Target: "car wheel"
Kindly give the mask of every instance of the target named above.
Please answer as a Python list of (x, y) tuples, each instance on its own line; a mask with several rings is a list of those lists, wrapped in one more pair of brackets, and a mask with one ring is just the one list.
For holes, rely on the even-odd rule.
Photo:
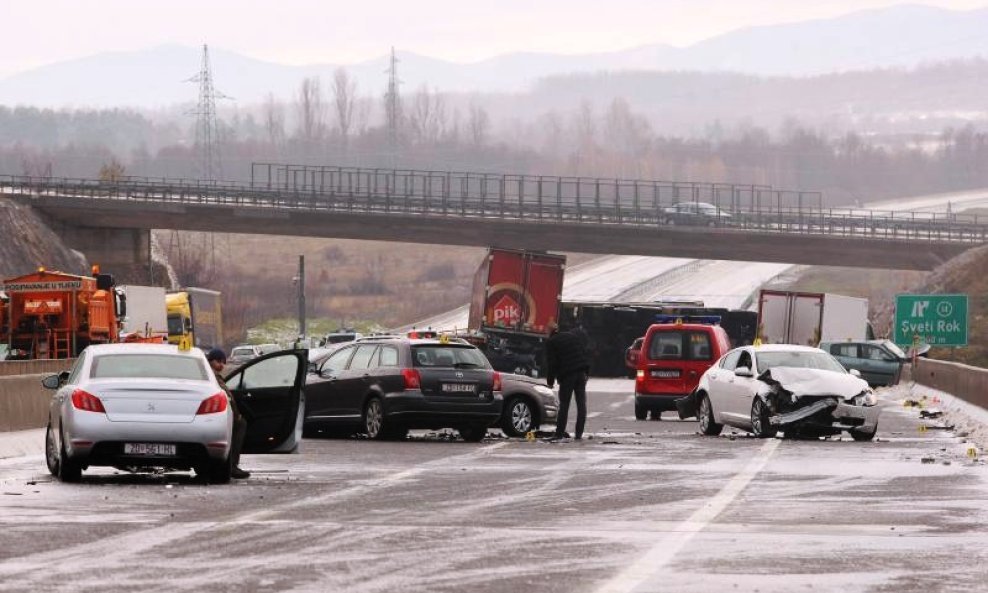
[(385, 415), (384, 417), (383, 407), (380, 399), (376, 397), (372, 397), (365, 406), (364, 415), (364, 426), (366, 434), (371, 439), (382, 440), (388, 436)]
[(532, 408), (531, 404), (524, 397), (516, 397), (510, 399), (504, 411), (501, 421), (501, 429), (509, 436), (516, 437), (520, 437), (535, 429), (535, 422), (536, 414)]
[(65, 450), (64, 443), (64, 434), (61, 434), (58, 461), (58, 479), (63, 482), (77, 482), (81, 479), (82, 469), (79, 463), (69, 458)]
[(462, 438), (467, 442), (480, 442), (487, 434), (487, 427), (480, 425), (474, 425), (472, 426), (460, 427), (458, 430)]
[(636, 401), (635, 406), (635, 416), (636, 420), (646, 420), (648, 413), (648, 409), (646, 408)]
[(59, 456), (58, 449), (55, 443), (54, 435), (50, 423), (46, 429), (45, 441), (46, 461), (47, 468), (52, 475), (56, 477), (59, 475)]
[(856, 441), (865, 442), (873, 440), (877, 432), (877, 428), (871, 431), (853, 430), (849, 431), (852, 438)]
[(769, 421), (770, 412), (764, 401), (760, 397), (755, 397), (752, 403), (750, 416), (751, 422), (751, 432), (758, 438), (767, 438), (775, 436), (776, 432), (772, 427)]
[[(231, 481), (233, 468), (233, 454), (228, 454), (226, 458), (222, 460), (211, 460), (207, 462), (205, 469), (206, 477), (211, 484), (226, 484)], [(199, 469), (196, 469), (196, 473), (199, 474)]]
[(651, 419), (654, 421), (661, 421), (661, 417), (662, 411), (660, 410), (654, 410), (654, 409), (650, 411)]
[(705, 435), (711, 436), (715, 436), (721, 433), (723, 426), (715, 422), (711, 403), (709, 397), (703, 393), (697, 412), (699, 423), (700, 432)]

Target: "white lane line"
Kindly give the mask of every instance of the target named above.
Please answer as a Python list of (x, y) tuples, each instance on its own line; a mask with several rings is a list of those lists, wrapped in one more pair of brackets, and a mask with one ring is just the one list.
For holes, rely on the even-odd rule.
[(744, 489), (767, 463), (781, 442), (779, 439), (769, 439), (759, 450), (753, 459), (702, 507), (664, 536), (653, 544), (651, 548), (636, 561), (598, 589), (596, 593), (630, 593), (663, 569), (682, 548), (699, 532), (706, 528)]
[(622, 401), (618, 401), (610, 404), (610, 409), (616, 409), (625, 404), (626, 402)]
[(601, 412), (597, 411), (599, 412), (591, 412), (586, 415), (587, 418), (593, 418), (597, 417), (601, 415)]

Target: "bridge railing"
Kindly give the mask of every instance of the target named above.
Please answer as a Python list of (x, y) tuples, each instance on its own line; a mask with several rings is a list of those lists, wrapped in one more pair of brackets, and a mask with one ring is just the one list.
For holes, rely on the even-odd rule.
[(267, 183), (202, 182), (191, 180), (126, 177), (110, 182), (91, 179), (0, 176), (1, 191), (26, 195), (247, 207), (472, 218), (484, 218), (563, 223), (650, 226), (684, 223), (666, 210), (674, 203), (707, 201), (720, 205), (715, 216), (700, 221), (719, 228), (758, 232), (837, 235), (886, 239), (979, 243), (988, 241), (988, 226), (984, 217), (923, 212), (875, 211), (857, 208), (821, 208), (814, 194), (718, 184), (684, 184), (557, 177), (547, 178), (521, 176), (332, 168), (303, 168), (307, 181), (280, 187)]

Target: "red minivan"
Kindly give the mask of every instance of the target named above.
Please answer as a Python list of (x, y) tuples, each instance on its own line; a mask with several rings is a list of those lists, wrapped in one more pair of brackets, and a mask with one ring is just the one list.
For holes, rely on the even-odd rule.
[(637, 420), (644, 420), (650, 411), (653, 419), (659, 420), (662, 411), (676, 411), (675, 400), (688, 394), (694, 390), (704, 372), (731, 348), (730, 340), (725, 330), (719, 325), (703, 323), (657, 323), (650, 326), (646, 333), (639, 355), (635, 386), (635, 415)]

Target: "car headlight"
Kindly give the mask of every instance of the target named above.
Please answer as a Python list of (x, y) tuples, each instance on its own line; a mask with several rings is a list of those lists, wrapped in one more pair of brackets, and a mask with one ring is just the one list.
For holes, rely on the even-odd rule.
[(863, 392), (854, 398), (853, 401), (854, 405), (865, 406), (873, 406), (877, 404), (877, 397), (873, 390), (869, 389)]

